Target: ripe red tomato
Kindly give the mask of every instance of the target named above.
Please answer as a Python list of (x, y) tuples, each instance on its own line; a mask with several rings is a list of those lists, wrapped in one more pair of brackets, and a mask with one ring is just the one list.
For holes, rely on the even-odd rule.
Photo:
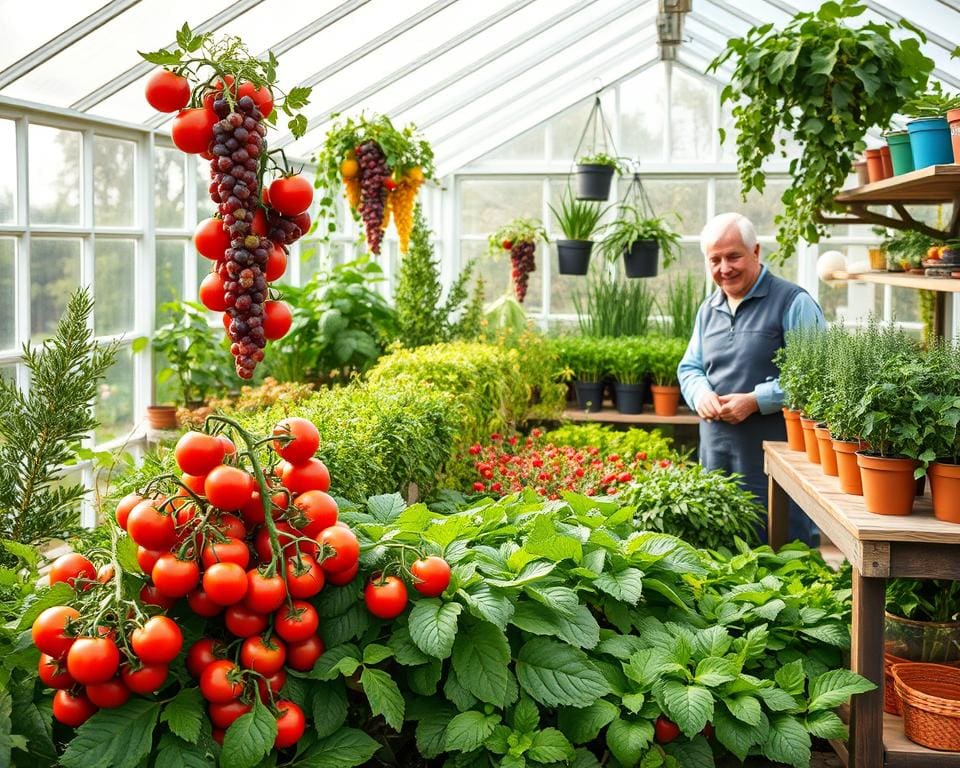
[(242, 645), (240, 653), (240, 661), (244, 668), (251, 669), (265, 676), (270, 676), (282, 669), (286, 658), (286, 644), (278, 638), (271, 636), (267, 641), (260, 635), (246, 638)]
[(97, 568), (97, 581), (102, 584), (108, 583), (115, 575), (115, 569), (112, 563), (106, 563)]
[(286, 605), (277, 611), (274, 621), (275, 632), (284, 640), (291, 643), (302, 642), (317, 632), (319, 625), (319, 617), (317, 611), (310, 603), (300, 600), (294, 600), (290, 605)]
[(168, 666), (164, 664), (148, 665), (143, 665), (135, 669), (126, 664), (120, 669), (120, 676), (124, 683), (132, 692), (144, 695), (148, 695), (162, 688), (166, 681), (168, 673)]
[(53, 714), (56, 719), (63, 724), (74, 728), (78, 727), (97, 711), (96, 707), (84, 693), (76, 693), (66, 690), (58, 690), (55, 694), (53, 700)]
[(131, 645), (133, 650), (145, 664), (169, 664), (181, 650), (183, 643), (183, 637), (180, 628), (173, 620), (166, 616), (154, 616), (146, 621), (143, 626), (134, 630), (131, 637)]
[(665, 716), (661, 714), (654, 723), (655, 735), (655, 740), (660, 744), (666, 744), (672, 742), (680, 735), (680, 731), (679, 727)]
[(304, 212), (292, 218), (294, 225), (300, 229), (301, 236), (305, 235), (309, 232), (311, 225), (311, 218), (307, 212)]
[[(52, 564), (49, 574), (49, 582), (50, 586), (63, 581), (73, 588), (77, 579), (86, 580), (92, 582), (96, 580), (96, 570), (91, 561), (79, 553), (71, 552), (58, 557)], [(81, 588), (85, 590), (90, 588), (91, 584), (81, 584)]]
[(359, 570), (359, 561), (355, 561), (351, 568), (337, 572), (325, 572), (326, 580), (331, 584), (338, 586), (343, 586), (352, 582), (357, 575)]
[(157, 590), (156, 586), (152, 584), (144, 584), (140, 591), (139, 596), (141, 602), (145, 605), (152, 605), (160, 607), (165, 610), (168, 610), (174, 606), (176, 602), (176, 598), (172, 598), (164, 595)]
[(313, 423), (306, 419), (298, 417), (288, 417), (277, 423), (273, 430), (273, 435), (293, 438), (288, 440), (273, 440), (273, 447), (277, 454), (289, 463), (296, 465), (303, 464), (313, 457), (319, 447), (320, 439), (319, 431)]
[(300, 494), (293, 502), (294, 507), (305, 520), (295, 517), (292, 522), (303, 531), (305, 535), (315, 539), (324, 529), (336, 524), (338, 517), (338, 507), (334, 499), (324, 491), (316, 490)]
[(115, 515), (118, 525), (125, 530), (127, 529), (127, 520), (130, 512), (143, 498), (135, 493), (128, 494), (119, 501), (116, 508)]
[(239, 538), (228, 537), (226, 541), (212, 542), (202, 549), (201, 557), (204, 567), (208, 567), (217, 562), (233, 562), (246, 569), (250, 559), (250, 552), (245, 542)]
[(232, 455), (236, 453), (236, 447), (234, 443), (230, 438), (222, 434), (216, 436), (219, 441), (223, 444), (225, 451), (225, 455)]
[(176, 543), (175, 521), (173, 515), (167, 511), (159, 509), (155, 500), (144, 500), (136, 505), (130, 512), (127, 522), (127, 529), (130, 536), (135, 542), (146, 549), (163, 551), (168, 550)]
[(258, 87), (247, 81), (242, 81), (237, 89), (237, 99), (241, 98), (248, 94), (254, 101), (264, 118), (268, 117), (273, 110), (274, 103), (272, 94), (267, 86)]
[(125, 704), (130, 697), (131, 691), (119, 678), (113, 678), (105, 682), (86, 686), (85, 692), (91, 703), (100, 708), (116, 708)]
[(201, 587), (199, 587), (188, 594), (186, 597), (187, 602), (193, 612), (202, 617), (210, 618), (219, 614), (223, 611), (224, 607), (213, 601)]
[(286, 571), (288, 591), (293, 598), (309, 598), (319, 593), (325, 585), (325, 578), (324, 573), (313, 556), (302, 553), (299, 557), (292, 557), (287, 560)]
[(364, 601), (369, 612), (381, 619), (392, 619), (397, 617), (405, 610), (408, 598), (406, 587), (400, 579), (394, 576), (386, 576), (382, 582), (375, 576), (367, 585), (364, 592)]
[(64, 663), (45, 653), (41, 653), (38, 665), (38, 675), (42, 683), (50, 688), (59, 689), (67, 689), (73, 686), (75, 682), (67, 670)]
[(225, 703), (239, 697), (243, 691), (243, 684), (235, 680), (239, 668), (233, 662), (226, 660), (218, 660), (209, 664), (203, 671), (200, 677), (200, 687), (202, 695), (209, 701), (215, 703)]
[(214, 112), (205, 108), (191, 108), (189, 109), (182, 109), (174, 120), (171, 129), (171, 137), (175, 145), (182, 151), (189, 154), (198, 154), (207, 150), (212, 142), (214, 126), (220, 120)]
[(274, 745), (278, 750), (295, 745), (303, 735), (305, 730), (305, 717), (303, 711), (293, 702), (286, 700), (282, 700), (275, 703), (278, 711), (277, 720), (277, 734)]
[(227, 607), (224, 617), (227, 628), (233, 635), (243, 638), (254, 636), (264, 632), (269, 625), (269, 620), (267, 616), (252, 610), (242, 603), (237, 603)]
[(186, 78), (169, 71), (161, 69), (150, 76), (146, 82), (145, 91), (146, 99), (151, 106), (161, 112), (173, 112), (183, 109), (189, 103), (191, 90), (189, 82)]
[(222, 464), (212, 469), (207, 475), (204, 486), (205, 494), (212, 505), (223, 510), (236, 510), (241, 508), (250, 501), (255, 485), (254, 478), (248, 473), (238, 468)]
[(287, 656), (286, 663), (288, 667), (298, 671), (309, 671), (324, 652), (325, 646), (318, 634), (297, 643), (288, 643), (287, 648)]
[[(241, 508), (240, 513), (245, 523), (251, 527), (264, 523), (265, 519), (263, 506), (259, 492), (254, 491), (248, 504)], [(271, 495), (270, 499), (272, 507), (271, 511), (273, 519), (277, 519), (282, 512), (288, 505), (288, 493), (282, 490)]]
[(222, 703), (210, 703), (208, 710), (211, 722), (217, 727), (221, 729), (226, 729), (237, 719), (251, 710), (252, 706), (236, 699)]
[[(205, 475), (192, 475), (188, 473), (181, 473), (180, 482), (188, 489), (199, 496), (203, 496), (203, 486), (205, 479)], [(189, 493), (182, 487), (178, 489), (177, 496), (189, 497)]]
[(282, 689), (287, 679), (287, 675), (284, 669), (281, 669), (272, 675), (257, 679), (258, 690), (261, 700), (265, 701), (269, 701), (270, 697), (267, 692), (268, 687), (275, 697)]
[(265, 269), (265, 279), (269, 282), (273, 282), (282, 277), (285, 272), (287, 265), (287, 257), (286, 253), (280, 245), (273, 245), (269, 253)]
[(262, 327), (267, 340), (277, 340), (285, 336), (292, 326), (292, 312), (290, 307), (286, 302), (278, 300), (269, 300), (264, 302), (263, 309), (264, 314)]
[(105, 682), (114, 676), (119, 665), (120, 657), (118, 649), (114, 640), (107, 637), (78, 637), (67, 653), (67, 669), (76, 682), (85, 685)]
[(291, 493), (298, 494), (313, 490), (329, 491), (330, 481), (329, 473), (325, 465), (318, 459), (312, 458), (303, 463), (296, 465), (286, 461), (281, 463), (281, 482)]
[(75, 641), (74, 637), (68, 634), (68, 624), (79, 618), (79, 611), (69, 606), (53, 606), (40, 613), (32, 625), (32, 637), (34, 645), (43, 653), (57, 659), (62, 659), (66, 654)]
[(248, 587), (243, 600), (246, 606), (254, 611), (265, 614), (275, 611), (282, 605), (286, 597), (286, 588), (285, 583), (281, 575), (266, 576), (256, 569), (252, 569), (247, 572)]
[(353, 532), (349, 529), (338, 525), (334, 525), (323, 530), (318, 538), (319, 543), (333, 548), (334, 554), (327, 557), (320, 562), (322, 568), (328, 574), (342, 572), (351, 568), (357, 563), (359, 556), (359, 541)]
[(251, 222), (251, 232), (260, 237), (266, 237), (267, 233), (267, 227), (266, 216), (263, 208), (257, 207)]
[(243, 568), (235, 563), (215, 563), (205, 571), (202, 580), (203, 588), (211, 600), (224, 606), (239, 602), (245, 596), (248, 586), (247, 575)]
[(208, 218), (199, 223), (194, 233), (193, 240), (196, 250), (203, 256), (214, 261), (223, 259), (225, 250), (230, 247), (230, 237), (224, 228), (222, 219), (216, 218)]
[(216, 97), (223, 91), (226, 83), (226, 88), (232, 88), (235, 81), (234, 77), (230, 75), (226, 75), (223, 79), (217, 76), (212, 85), (212, 89), (206, 91), (203, 96), (202, 101), (205, 107), (209, 109), (213, 109), (213, 103)]
[(174, 598), (183, 597), (196, 588), (200, 578), (200, 570), (195, 560), (181, 560), (174, 553), (168, 552), (159, 556), (151, 571), (151, 577), (156, 587), (163, 595)]
[(244, 539), (247, 534), (247, 530), (243, 522), (240, 518), (232, 514), (222, 513), (210, 521), (218, 531), (230, 538)]
[(224, 312), (228, 306), (224, 298), (225, 294), (224, 280), (215, 272), (211, 272), (202, 280), (198, 290), (198, 296), (202, 304), (211, 311), (216, 312)]
[(192, 677), (199, 678), (206, 666), (220, 658), (224, 650), (224, 646), (221, 642), (205, 637), (193, 643), (187, 651), (186, 660), (186, 666)]
[(437, 597), (445, 591), (450, 582), (451, 570), (450, 566), (443, 558), (436, 556), (428, 556), (427, 558), (415, 560), (410, 569), (414, 579), (413, 586), (421, 594), (428, 597)]
[(214, 436), (195, 431), (188, 431), (178, 441), (174, 450), (175, 460), (182, 471), (192, 475), (203, 476), (222, 463), (225, 452), (223, 444)]
[(313, 186), (310, 181), (300, 174), (276, 179), (269, 185), (269, 195), (272, 207), (285, 216), (295, 216), (308, 210), (313, 200)]
[(159, 557), (164, 554), (164, 550), (156, 550), (148, 549), (142, 546), (138, 546), (136, 555), (138, 563), (145, 574), (150, 574)]

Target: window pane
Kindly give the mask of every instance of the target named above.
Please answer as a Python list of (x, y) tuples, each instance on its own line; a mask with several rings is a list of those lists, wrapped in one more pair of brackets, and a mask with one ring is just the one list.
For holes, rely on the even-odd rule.
[(95, 433), (95, 442), (99, 444), (115, 439), (129, 432), (133, 426), (133, 363), (131, 350), (127, 347), (120, 349), (115, 363), (99, 386), (95, 407), (95, 415), (100, 424)]
[(136, 144), (131, 141), (96, 136), (94, 140), (94, 216), (96, 226), (133, 226), (135, 222), (135, 205), (136, 201), (135, 172)]
[(541, 195), (542, 185), (539, 180), (466, 180), (462, 182), (460, 200), (460, 233), (488, 235), (517, 217), (540, 219), (542, 207)]
[(80, 132), (32, 124), (29, 130), (29, 152), (30, 218), (32, 224), (53, 224), (76, 225), (81, 223), (80, 212), (80, 193), (82, 158)]
[(196, 220), (201, 221), (212, 216), (215, 212), (216, 208), (210, 197), (209, 186), (211, 182), (209, 162), (198, 157), (196, 164), (196, 191), (197, 207)]
[(531, 160), (538, 161), (543, 160), (545, 156), (545, 127), (541, 125), (526, 132), (495, 149), (491, 152), (483, 156), (482, 161), (527, 161)]
[(156, 228), (177, 229), (184, 229), (184, 205), (186, 156), (178, 150), (159, 147), (155, 149), (154, 165), (155, 183), (154, 199), (156, 224)]
[(134, 295), (135, 285), (134, 272), (136, 243), (132, 240), (97, 239), (95, 246), (95, 334), (100, 335), (116, 334), (132, 331), (134, 327)]
[[(599, 118), (591, 122), (590, 131), (585, 134), (587, 120), (594, 103), (592, 99), (568, 110), (551, 121), (551, 128), (553, 132), (552, 159), (566, 161), (572, 164), (576, 161), (575, 154), (584, 155), (595, 151), (613, 155), (615, 149), (620, 153), (620, 147), (611, 147), (610, 143), (611, 137), (605, 135)], [(602, 98), (603, 118), (612, 133), (613, 123), (615, 117), (613, 92), (609, 91)]]
[(637, 158), (642, 161), (658, 161), (663, 159), (663, 128), (666, 105), (664, 75), (662, 66), (657, 64), (622, 84), (620, 94), (621, 116), (621, 143), (620, 152), (627, 156)]
[(180, 299), (183, 293), (184, 271), (184, 252), (186, 245), (185, 241), (163, 240), (158, 240), (156, 244), (156, 283), (155, 287), (156, 317), (157, 326), (164, 324), (168, 318), (168, 313), (163, 310), (163, 305)]
[(17, 204), (16, 199), (18, 167), (16, 149), (16, 125), (13, 121), (0, 119), (0, 223), (15, 223), (17, 215)]
[(0, 378), (14, 385), (16, 381), (16, 372), (17, 368), (16, 364), (6, 364), (4, 365), (0, 365)]
[(0, 349), (8, 349), (17, 347), (15, 329), (15, 284), (16, 240), (12, 238), (0, 238)]
[(678, 68), (672, 70), (671, 131), (671, 151), (673, 160), (713, 160), (713, 109), (716, 88)]
[(53, 333), (71, 295), (76, 289), (80, 281), (81, 240), (71, 238), (35, 238), (31, 242), (30, 275), (31, 297), (31, 338), (36, 341)]
[(747, 216), (753, 223), (760, 236), (772, 236), (776, 234), (776, 228), (774, 224), (774, 216), (782, 211), (781, 197), (790, 182), (784, 180), (768, 179), (762, 196), (752, 191), (745, 203), (740, 196), (741, 185), (739, 179), (717, 179), (716, 184), (716, 213), (735, 211)]
[[(677, 232), (688, 235), (698, 235), (706, 222), (707, 180), (703, 179), (641, 179), (656, 215), (665, 217), (667, 224)], [(621, 199), (631, 180), (620, 179), (620, 191)], [(675, 212), (680, 217), (668, 215)]]
[(496, 260), (484, 255), (487, 243), (480, 241), (461, 241), (460, 245), (461, 257), (461, 263), (465, 264), (472, 259), (476, 260), (474, 274), (484, 280), (484, 300), (487, 304), (502, 295), (507, 291), (510, 280), (508, 262), (504, 259)]

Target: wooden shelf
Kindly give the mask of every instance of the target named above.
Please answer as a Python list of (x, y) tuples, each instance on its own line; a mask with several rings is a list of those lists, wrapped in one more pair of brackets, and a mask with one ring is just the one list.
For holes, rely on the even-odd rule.
[(700, 420), (698, 416), (685, 408), (680, 408), (676, 416), (658, 416), (651, 411), (638, 414), (622, 414), (615, 410), (610, 404), (606, 403), (603, 410), (588, 412), (574, 408), (568, 408), (563, 413), (563, 419), (578, 422), (592, 422), (616, 424), (651, 425), (698, 425)]
[[(851, 189), (842, 191), (835, 196), (835, 201), (849, 210), (849, 216), (836, 216), (820, 215), (820, 221), (829, 224), (860, 224), (879, 225), (897, 229), (918, 231), (938, 240), (956, 239), (960, 231), (960, 165), (936, 165)], [(942, 231), (915, 219), (906, 209), (905, 205), (932, 205), (944, 203), (953, 203), (953, 213), (947, 228)], [(869, 209), (869, 206), (893, 206), (897, 217)]]
[[(890, 272), (849, 273), (841, 271), (837, 271), (833, 273), (833, 279), (856, 281), (901, 287), (951, 293), (960, 292), (960, 279), (942, 278), (935, 278), (922, 275)], [(960, 264), (955, 269), (960, 272)]]
[(960, 753), (945, 752), (928, 749), (909, 740), (904, 734), (902, 718), (884, 712), (883, 727), (883, 737), (885, 756), (885, 766), (892, 768), (955, 768), (960, 767)]

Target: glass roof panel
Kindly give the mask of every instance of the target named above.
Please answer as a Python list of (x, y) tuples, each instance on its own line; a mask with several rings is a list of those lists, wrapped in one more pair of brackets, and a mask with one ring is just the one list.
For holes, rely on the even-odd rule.
[(37, 9), (36, 4), (22, 0), (0, 0), (0, 18), (3, 28), (3, 44), (0, 48), (0, 70), (4, 69), (82, 20), (102, 6), (104, 0), (62, 0), (56, 3), (56, 24), (51, 23), (51, 18), (46, 16), (43, 23), (37, 23)]

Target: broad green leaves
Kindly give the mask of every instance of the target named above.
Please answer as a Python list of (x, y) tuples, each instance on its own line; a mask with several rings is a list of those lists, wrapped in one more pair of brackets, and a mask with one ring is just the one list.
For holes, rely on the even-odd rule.
[(383, 715), (387, 723), (397, 731), (401, 730), (404, 717), (404, 699), (397, 685), (387, 672), (377, 669), (365, 668), (360, 677), (360, 682), (367, 697), (374, 715)]
[(481, 712), (471, 710), (456, 715), (448, 724), (444, 735), (444, 750), (449, 751), (469, 752), (480, 747), (487, 738), (492, 734), (501, 719), (496, 715), (485, 715)]
[(298, 765), (304, 768), (351, 768), (364, 765), (369, 761), (380, 747), (379, 743), (363, 732), (353, 728), (341, 728), (329, 736), (322, 738), (307, 751)]
[(185, 688), (180, 691), (164, 708), (160, 718), (161, 722), (167, 722), (172, 733), (188, 743), (196, 744), (200, 734), (202, 717), (204, 716), (202, 699), (199, 689), (193, 688)]
[[(136, 768), (151, 751), (153, 733), (160, 710), (160, 704), (144, 699), (132, 699), (119, 709), (106, 709), (98, 712), (79, 728), (60, 760), (64, 768)], [(249, 768), (238, 763), (236, 768)]]
[(527, 641), (519, 652), (516, 666), (518, 679), (522, 688), (534, 699), (547, 706), (561, 705), (583, 707), (591, 704), (610, 690), (608, 684), (600, 672), (582, 651), (559, 642), (540, 638)]
[(443, 603), (437, 599), (419, 600), (410, 613), (408, 626), (411, 639), (420, 650), (429, 656), (444, 659), (450, 655), (457, 632), (457, 619), (463, 607), (458, 603)]
[(839, 669), (824, 673), (811, 682), (809, 694), (809, 712), (832, 709), (848, 700), (852, 695), (873, 690), (876, 686), (871, 682), (847, 670)]
[(272, 748), (277, 734), (277, 723), (270, 711), (255, 698), (253, 709), (240, 717), (226, 730), (221, 757), (222, 764), (229, 765), (233, 768), (255, 768)]
[(680, 728), (683, 733), (691, 737), (699, 733), (713, 716), (714, 710), (714, 699), (709, 690), (698, 685), (685, 685), (676, 681), (668, 681), (663, 685), (662, 694), (663, 701), (668, 715)]
[(453, 667), (461, 684), (480, 701), (499, 706), (504, 706), (509, 676), (510, 649), (505, 635), (501, 630), (487, 622), (472, 622), (469, 627), (459, 633), (454, 644), (452, 660)]

